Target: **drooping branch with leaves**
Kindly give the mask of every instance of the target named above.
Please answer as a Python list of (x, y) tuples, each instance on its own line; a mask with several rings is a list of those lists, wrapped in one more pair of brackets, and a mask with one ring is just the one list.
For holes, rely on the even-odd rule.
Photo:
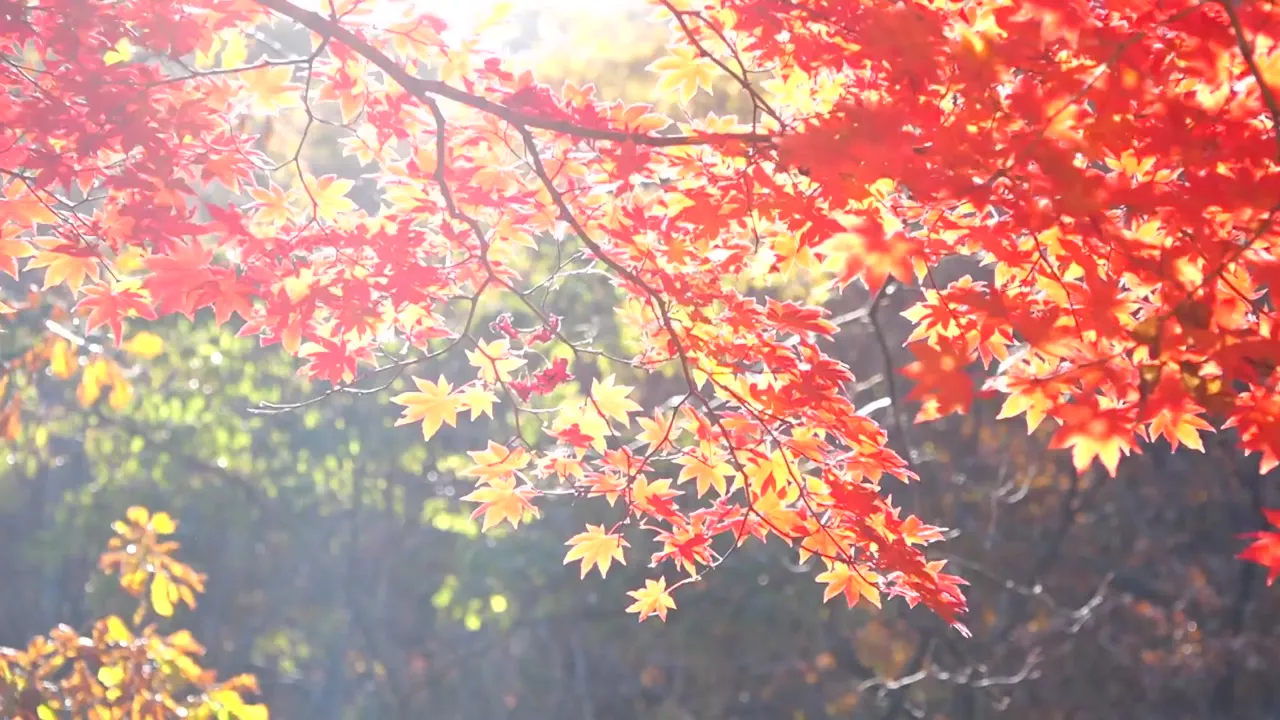
[[(599, 98), (591, 85), (553, 87), (411, 3), (387, 1), (198, 0), (190, 2), (43, 0), (0, 9), (0, 178), (0, 270), (44, 275), (38, 293), (5, 301), (13, 312), (72, 302), (85, 332), (120, 345), (125, 329), (167, 314), (205, 312), (301, 359), (301, 372), (330, 389), (258, 411), (284, 413), (339, 393), (374, 394), (408, 374), (416, 387), (393, 398), (427, 439), (460, 422), (489, 421), (493, 437), (470, 454), (477, 518), (516, 526), (559, 495), (587, 499), (599, 519), (568, 540), (567, 560), (601, 572), (648, 551), (654, 577), (632, 593), (631, 611), (666, 618), (678, 591), (756, 541), (777, 540), (824, 564), (825, 597), (879, 605), (883, 594), (924, 605), (962, 630), (963, 582), (924, 552), (944, 530), (893, 505), (891, 484), (919, 480), (913, 461), (852, 397), (857, 378), (833, 351), (845, 337), (823, 302), (858, 282), (872, 293), (872, 312), (891, 288), (918, 287), (906, 397), (888, 383), (896, 433), (905, 432), (900, 403), (918, 402), (917, 422), (965, 412), (979, 396), (1003, 395), (1002, 417), (1023, 416), (1032, 432), (1048, 419), (1080, 472), (1097, 461), (1110, 473), (1145, 441), (1201, 450), (1202, 434), (1226, 427), (1268, 473), (1280, 460), (1280, 395), (1273, 384), (1280, 353), (1269, 292), (1280, 207), (1280, 8), (1265, 2), (820, 2), (816, 0), (655, 0), (652, 19), (670, 29), (669, 56), (654, 63), (658, 91), (685, 103), (727, 80), (749, 101), (747, 115), (672, 119), (649, 106)], [(303, 118), (300, 143), (283, 153), (264, 142), (264, 122), (286, 113)], [(335, 141), (360, 177), (314, 172), (307, 149)], [(582, 308), (567, 293), (577, 283), (607, 281), (613, 307)], [(770, 284), (795, 276), (824, 291), (802, 300), (777, 298)], [(1275, 536), (1264, 531), (1246, 557), (1276, 567)], [(609, 313), (624, 332), (610, 344), (595, 332)], [(266, 28), (297, 34), (296, 48), (270, 41)], [(966, 271), (944, 284), (941, 269)]]

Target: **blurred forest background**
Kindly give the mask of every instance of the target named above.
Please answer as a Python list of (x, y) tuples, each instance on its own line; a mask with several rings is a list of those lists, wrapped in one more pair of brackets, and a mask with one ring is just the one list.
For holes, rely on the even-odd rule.
[[(580, 531), (587, 515), (569, 499), (544, 504), (544, 517), (518, 532), (482, 536), (459, 500), (474, 484), (456, 476), (465, 450), (482, 447), (489, 432), (505, 432), (506, 417), (459, 424), (424, 444), (417, 427), (392, 428), (399, 409), (387, 401), (405, 382), (371, 395), (336, 394), (284, 413), (252, 413), (262, 403), (304, 402), (322, 392), (298, 379), (291, 359), (206, 318), (166, 320), (114, 360), (47, 330), (59, 317), (24, 313), (0, 332), (0, 352), (10, 365), (38, 349), (46, 361), (20, 390), (37, 398), (0, 424), (9, 434), (0, 468), (0, 645), (17, 646), (61, 622), (81, 628), (103, 614), (129, 608), (95, 564), (113, 521), (138, 504), (179, 518), (180, 559), (209, 576), (199, 607), (172, 620), (209, 646), (206, 667), (257, 674), (274, 717), (290, 719), (405, 718), (504, 720), (930, 718), (1280, 718), (1275, 668), (1280, 660), (1280, 590), (1266, 590), (1260, 567), (1232, 558), (1245, 544), (1236, 534), (1260, 527), (1260, 507), (1280, 503), (1274, 478), (1263, 478), (1226, 435), (1209, 436), (1204, 453), (1171, 450), (1163, 439), (1123, 463), (1118, 478), (1073, 471), (1068, 455), (1047, 450), (1047, 427), (1029, 436), (1023, 421), (997, 421), (998, 401), (985, 401), (971, 415), (917, 426), (902, 368), (907, 323), (899, 314), (917, 299), (907, 288), (874, 301), (859, 292), (823, 298), (799, 263), (771, 293), (826, 302), (842, 325), (837, 352), (859, 376), (862, 401), (920, 473), (923, 482), (891, 489), (907, 510), (955, 531), (940, 553), (969, 582), (971, 641), (926, 614), (892, 602), (883, 611), (821, 602), (821, 587), (784, 545), (752, 545), (681, 598), (669, 621), (638, 624), (622, 608), (645, 574), (639, 562), (579, 582), (577, 565), (562, 566), (564, 539)], [(506, 41), (546, 82), (594, 82), (603, 96), (653, 102), (653, 76), (644, 67), (661, 53), (667, 30), (625, 3), (561, 2), (518, 6)], [(600, 345), (626, 352), (630, 338), (613, 317), (614, 290), (596, 277), (570, 277), (558, 301), (599, 311), (559, 313), (586, 320)], [(679, 381), (603, 364), (574, 366), (580, 387), (612, 372), (649, 408), (675, 394)], [(312, 172), (361, 178), (359, 161), (343, 155), (339, 128), (312, 128), (304, 158)], [(302, 120), (286, 113), (263, 126), (264, 142), (278, 154), (297, 146)], [(696, 99), (696, 112), (734, 113), (743, 103), (727, 87)], [(351, 197), (375, 209), (378, 187), (359, 184)], [(938, 268), (941, 283), (982, 269), (959, 265)], [(306, 43), (285, 31), (253, 42)], [(98, 368), (69, 381), (68, 362)], [(460, 17), (477, 7), (447, 9)]]

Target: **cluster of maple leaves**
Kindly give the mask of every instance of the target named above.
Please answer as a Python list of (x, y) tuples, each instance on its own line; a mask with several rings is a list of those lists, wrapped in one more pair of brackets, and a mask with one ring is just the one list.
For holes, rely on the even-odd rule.
[[(305, 360), (304, 374), (346, 389), (462, 351), (472, 371), (460, 377), (423, 380), (394, 399), (428, 439), (445, 425), (502, 411), (539, 418), (543, 435), (492, 439), (467, 468), (484, 528), (538, 514), (540, 497), (563, 492), (604, 499), (607, 520), (570, 539), (567, 559), (604, 573), (627, 558), (624, 526), (651, 533), (657, 577), (632, 593), (640, 619), (674, 608), (673, 593), (752, 539), (777, 538), (824, 563), (825, 596), (879, 604), (883, 593), (927, 606), (959, 626), (963, 583), (922, 551), (943, 532), (891, 505), (880, 482), (916, 478), (877, 424), (855, 410), (851, 371), (824, 349), (839, 330), (820, 307), (765, 298), (742, 288), (798, 273), (840, 289), (857, 280), (878, 294), (889, 282), (920, 285), (908, 375), (922, 421), (964, 411), (983, 392), (1004, 394), (1002, 417), (1024, 416), (1030, 431), (1047, 419), (1082, 472), (1096, 460), (1110, 473), (1145, 440), (1200, 449), (1201, 433), (1230, 427), (1267, 472), (1280, 464), (1280, 338), (1268, 290), (1280, 262), (1280, 100), (1280, 7), (1274, 3), (1188, 0), (910, 0), (896, 3), (805, 0), (652, 0), (655, 20), (671, 27), (670, 54), (653, 64), (659, 90), (686, 102), (726, 75), (752, 99), (753, 114), (676, 122), (646, 106), (596, 98), (593, 86), (549, 88), (411, 3), (377, 0), (12, 1), (0, 4), (0, 183), (0, 271), (44, 270), (43, 291), (73, 296), (89, 330), (104, 327), (119, 341), (126, 321), (203, 310)], [(553, 284), (519, 268), (530, 253), (558, 258), (554, 273), (603, 272), (615, 282), (619, 323), (638, 335), (640, 351), (619, 360), (635, 373), (675, 372), (686, 391), (645, 411), (612, 375), (561, 401), (577, 360), (603, 352), (543, 310), (533, 292)], [(351, 179), (311, 175), (300, 158), (268, 157), (245, 118), (302, 111), (311, 125), (340, 128), (342, 150), (377, 180), (378, 208), (357, 207)], [(311, 51), (296, 58), (246, 40), (264, 22), (306, 28)], [(536, 322), (528, 332), (501, 318), (484, 332), (480, 300), (495, 296)], [(933, 269), (961, 257), (982, 263), (985, 277), (937, 283)], [(1245, 556), (1280, 572), (1280, 536), (1264, 532)]]

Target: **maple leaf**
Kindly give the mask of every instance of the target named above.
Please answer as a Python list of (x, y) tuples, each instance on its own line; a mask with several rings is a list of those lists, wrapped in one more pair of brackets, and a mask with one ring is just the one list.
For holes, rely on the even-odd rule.
[(1047, 383), (1030, 382), (1008, 389), (1009, 393), (996, 417), (1000, 419), (1012, 418), (1024, 413), (1028, 433), (1033, 433), (1049, 414), (1050, 410), (1057, 406), (1057, 402), (1061, 394), (1060, 390)]
[[(1267, 585), (1271, 586), (1280, 574), (1280, 532), (1264, 531), (1243, 534), (1241, 537), (1254, 538), (1254, 542), (1237, 556), (1240, 559), (1259, 564), (1268, 569)], [(1268, 523), (1274, 527), (1280, 528), (1280, 510), (1270, 509), (1264, 509), (1263, 513)]]
[(0, 272), (4, 272), (16, 279), (19, 273), (16, 259), (30, 256), (35, 253), (35, 249), (26, 241), (16, 237), (16, 229), (9, 226), (0, 226)]
[(1195, 412), (1184, 409), (1164, 406), (1150, 422), (1150, 432), (1151, 436), (1163, 435), (1173, 450), (1177, 450), (1180, 444), (1193, 449), (1204, 452), (1203, 440), (1200, 435), (1201, 431), (1214, 432), (1214, 428)]
[(568, 432), (564, 437), (585, 440), (584, 446), (589, 446), (603, 454), (607, 447), (607, 437), (610, 431), (608, 421), (598, 412), (586, 403), (574, 403), (570, 402), (562, 405), (551, 427), (551, 434), (559, 437)]
[(580, 486), (585, 490), (588, 497), (604, 497), (611, 507), (615, 505), (617, 500), (627, 488), (628, 478), (616, 472), (607, 471), (585, 474)]
[(356, 204), (346, 196), (354, 186), (353, 181), (330, 174), (319, 177), (309, 178), (305, 181), (306, 195), (313, 204), (313, 212), (318, 220), (331, 222), (356, 209)]
[[(793, 500), (799, 491), (792, 482), (792, 477), (799, 474), (794, 472), (790, 461), (782, 451), (774, 450), (770, 455), (763, 457), (753, 457), (744, 463), (745, 483), (742, 478), (735, 478), (734, 488), (743, 483), (747, 487), (753, 499), (766, 495), (772, 495), (788, 491), (789, 500)], [(802, 478), (796, 478), (802, 482)]]
[(842, 287), (860, 278), (872, 293), (878, 292), (891, 277), (905, 283), (913, 281), (917, 272), (920, 248), (918, 238), (907, 235), (886, 217), (882, 224), (873, 221), (859, 222), (853, 231), (835, 234), (818, 249), (824, 257), (822, 269), (835, 275), (837, 283)]
[(153, 273), (144, 280), (144, 284), (161, 312), (180, 312), (193, 319), (195, 310), (204, 306), (204, 298), (195, 292), (192, 288), (206, 285), (214, 279), (210, 266), (213, 260), (213, 250), (197, 241), (174, 244), (168, 253), (148, 257), (143, 262), (144, 266)]
[(3, 202), (0, 202), (0, 236), (7, 236), (16, 231), (34, 229), (37, 224), (53, 224), (58, 222), (58, 216), (50, 207), (48, 203), (24, 181), (14, 180), (5, 185), (3, 192)]
[(909, 399), (923, 401), (923, 405), (916, 418), (916, 422), (934, 420), (950, 414), (965, 412), (974, 399), (973, 382), (964, 370), (970, 359), (950, 346), (939, 348), (924, 342), (917, 342), (909, 345), (917, 359), (900, 370), (903, 375), (915, 381), (917, 385), (908, 396)]
[(77, 243), (69, 243), (54, 239), (44, 239), (34, 242), (39, 249), (26, 263), (25, 269), (45, 268), (45, 275), (42, 289), (47, 289), (64, 284), (75, 293), (87, 280), (98, 280), (100, 260), (93, 249)]
[(585, 449), (593, 446), (603, 436), (593, 436), (583, 432), (576, 422), (564, 428), (550, 433), (560, 441), (573, 447), (579, 449)]
[(655, 410), (652, 418), (641, 417), (637, 419), (643, 431), (636, 436), (638, 440), (648, 443), (646, 454), (651, 455), (655, 453), (672, 447), (672, 440), (678, 433), (674, 426), (674, 417), (659, 410)]
[(292, 210), (289, 205), (291, 195), (274, 183), (270, 183), (267, 188), (253, 187), (249, 189), (249, 194), (254, 200), (252, 207), (256, 208), (254, 220), (273, 230), (284, 224), (291, 218)]
[(129, 61), (135, 56), (135, 48), (127, 37), (121, 37), (103, 56), (104, 63), (108, 66)]
[(661, 95), (675, 92), (682, 105), (687, 105), (701, 87), (711, 93), (715, 76), (716, 66), (710, 59), (700, 56), (697, 50), (691, 47), (682, 45), (670, 49), (670, 54), (651, 63), (645, 69), (660, 73), (656, 91)]
[(560, 478), (566, 480), (573, 478), (582, 479), (585, 474), (584, 463), (579, 459), (556, 454), (548, 456), (544, 459), (543, 473), (548, 474), (553, 473)]
[(855, 566), (846, 562), (831, 562), (827, 571), (820, 574), (815, 578), (815, 581), (828, 583), (823, 598), (825, 602), (838, 595), (844, 594), (849, 607), (855, 606), (860, 598), (864, 598), (878, 608), (881, 604), (879, 591), (875, 584), (879, 580), (879, 576), (864, 567)]
[(451, 395), (452, 387), (442, 375), (435, 384), (416, 377), (412, 378), (419, 390), (399, 394), (392, 398), (392, 402), (406, 406), (402, 416), (394, 425), (398, 426), (421, 421), (424, 440), (428, 440), (445, 424), (456, 428), (456, 417), (460, 409), (460, 400), (458, 396)]
[(677, 483), (685, 482), (695, 478), (698, 498), (702, 496), (710, 489), (714, 487), (722, 497), (727, 491), (727, 479), (737, 473), (726, 461), (724, 454), (717, 448), (704, 444), (699, 450), (685, 453), (676, 459), (676, 463), (684, 466), (677, 479)]
[(1096, 457), (1111, 476), (1115, 476), (1121, 456), (1129, 454), (1133, 448), (1133, 424), (1131, 411), (1120, 408), (1102, 408), (1095, 402), (1087, 404), (1073, 405), (1060, 408), (1057, 414), (1063, 425), (1054, 435), (1050, 447), (1054, 449), (1071, 448), (1073, 462), (1077, 471), (1083, 473)]
[(87, 332), (104, 325), (111, 329), (116, 344), (120, 346), (123, 329), (123, 320), (128, 317), (138, 317), (149, 320), (157, 320), (157, 315), (149, 297), (140, 288), (138, 280), (127, 280), (90, 286), (84, 289), (84, 296), (73, 310), (79, 312), (89, 311), (84, 325)]
[(250, 111), (256, 115), (274, 115), (283, 109), (301, 106), (300, 91), (304, 88), (300, 84), (292, 82), (293, 67), (289, 65), (259, 68), (238, 73), (239, 79), (243, 82)]
[(471, 515), (471, 520), (484, 515), (481, 531), (485, 532), (505, 520), (511, 524), (514, 528), (518, 527), (526, 511), (537, 517), (541, 515), (530, 499), (539, 495), (537, 489), (527, 486), (517, 486), (517, 481), (513, 476), (487, 478), (486, 483), (460, 500), (481, 503)]
[(668, 610), (677, 608), (675, 602), (666, 586), (665, 576), (655, 581), (646, 578), (644, 589), (629, 591), (628, 595), (635, 599), (635, 602), (626, 608), (626, 612), (634, 612), (639, 614), (639, 622), (656, 613), (665, 622)]
[(466, 350), (466, 355), (471, 365), (479, 370), (479, 376), (485, 383), (494, 384), (500, 382), (508, 382), (512, 380), (511, 372), (527, 363), (525, 359), (511, 356), (508, 342), (505, 338), (491, 341), (478, 343), (476, 351)]
[(574, 536), (566, 544), (572, 546), (564, 558), (564, 565), (577, 560), (581, 560), (581, 577), (585, 578), (592, 567), (598, 568), (602, 577), (606, 577), (611, 564), (615, 559), (621, 563), (626, 564), (623, 548), (628, 547), (626, 540), (619, 535), (606, 532), (604, 527), (587, 524), (587, 531)]
[(671, 480), (663, 478), (652, 482), (642, 475), (635, 479), (631, 487), (632, 502), (638, 511), (648, 513), (653, 515), (669, 517), (674, 516), (676, 510), (671, 500), (684, 493), (671, 488)]
[(593, 381), (590, 396), (592, 405), (607, 419), (616, 419), (628, 428), (630, 423), (629, 413), (642, 411), (641, 406), (627, 397), (634, 387), (614, 384), (615, 376), (611, 374), (602, 381), (598, 380)]
[(469, 384), (458, 393), (457, 400), (461, 409), (470, 410), (470, 420), (475, 420), (483, 414), (493, 419), (493, 409), (498, 400), (496, 395), (479, 384)]
[(226, 41), (222, 48), (219, 66), (224, 69), (230, 69), (242, 66), (246, 63), (248, 55), (248, 44), (244, 35), (237, 33), (232, 33), (226, 36)]
[(782, 328), (798, 333), (811, 333), (826, 336), (834, 334), (839, 328), (829, 321), (825, 319), (826, 311), (820, 308), (807, 307), (793, 302), (781, 302), (768, 298), (766, 308), (766, 320)]
[(527, 466), (531, 460), (527, 451), (521, 447), (511, 449), (490, 440), (486, 449), (479, 451), (468, 451), (474, 463), (468, 470), (464, 471), (464, 475), (479, 477), (482, 481), (490, 481), (508, 477)]
[(908, 544), (927, 544), (942, 540), (943, 536), (941, 528), (926, 525), (917, 517), (913, 515), (904, 519), (898, 531)]

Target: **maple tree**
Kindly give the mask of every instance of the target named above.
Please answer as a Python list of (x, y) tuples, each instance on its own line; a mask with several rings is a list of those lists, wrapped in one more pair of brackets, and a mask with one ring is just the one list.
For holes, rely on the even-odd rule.
[[(471, 453), (477, 518), (517, 526), (549, 495), (599, 498), (601, 521), (572, 539), (566, 560), (605, 572), (635, 549), (621, 535), (630, 526), (651, 535), (658, 577), (632, 593), (634, 613), (666, 617), (675, 593), (752, 540), (779, 539), (824, 564), (825, 597), (879, 605), (882, 593), (925, 605), (962, 630), (963, 581), (924, 553), (943, 531), (895, 507), (881, 482), (917, 478), (911, 462), (889, 448), (889, 435), (852, 402), (852, 371), (830, 354), (842, 328), (818, 302), (781, 300), (767, 292), (769, 282), (794, 275), (838, 290), (860, 281), (878, 303), (897, 285), (920, 285), (921, 299), (906, 311), (919, 422), (965, 411), (978, 396), (1003, 394), (1002, 416), (1058, 424), (1052, 440), (1082, 471), (1096, 460), (1113, 476), (1122, 457), (1157, 439), (1201, 450), (1202, 433), (1229, 428), (1266, 473), (1280, 463), (1280, 394), (1272, 387), (1280, 346), (1269, 297), (1280, 207), (1280, 8), (1265, 2), (918, 1), (890, 4), (776, 0), (654, 0), (654, 19), (670, 28), (669, 56), (653, 63), (658, 89), (684, 103), (727, 78), (752, 100), (751, 117), (713, 115), (677, 122), (646, 105), (600, 100), (590, 85), (553, 89), (411, 3), (385, 1), (195, 0), (184, 3), (44, 0), (0, 4), (0, 177), (0, 271), (43, 274), (39, 290), (4, 307), (13, 314), (70, 298), (84, 328), (120, 345), (134, 322), (203, 311), (303, 360), (301, 372), (339, 392), (370, 393), (409, 373), (418, 388), (393, 398), (428, 438), (468, 417), (510, 415), (512, 432)], [(567, 283), (592, 275), (613, 283), (619, 322), (631, 332), (625, 356), (598, 347), (584, 318), (549, 313), (547, 302)], [(377, 189), (376, 208), (357, 205), (353, 179), (311, 172), (301, 153), (314, 127), (338, 129), (343, 152), (360, 163)], [(289, 157), (262, 148), (254, 122), (285, 111), (306, 116), (301, 144)], [(309, 32), (309, 52), (293, 57), (250, 37), (264, 23), (287, 23)], [(678, 377), (683, 391), (645, 411), (632, 395), (647, 375)], [(611, 374), (578, 391), (572, 381), (586, 363), (624, 367), (637, 385)], [(1263, 531), (1245, 557), (1275, 567), (1274, 535)], [(103, 364), (80, 369), (94, 389), (125, 387)], [(429, 366), (450, 353), (466, 357), (468, 373), (446, 378)], [(981, 267), (943, 286), (935, 270), (957, 260)], [(17, 394), (6, 389), (6, 416), (16, 429)]]

